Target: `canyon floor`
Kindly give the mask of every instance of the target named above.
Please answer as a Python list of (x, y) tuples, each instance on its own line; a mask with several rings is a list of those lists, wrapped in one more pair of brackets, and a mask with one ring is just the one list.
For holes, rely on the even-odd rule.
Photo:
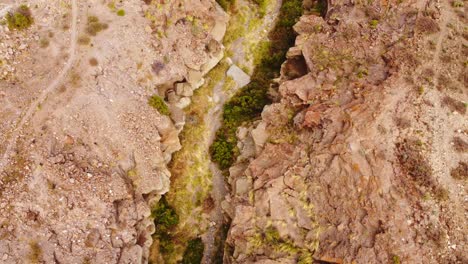
[(0, 0), (0, 201), (0, 263), (190, 263), (278, 263), (468, 263), (468, 121), (466, 117), (468, 98), (468, 63), (467, 0), (360, 1), (346, 0), (217, 0), (58, 0)]

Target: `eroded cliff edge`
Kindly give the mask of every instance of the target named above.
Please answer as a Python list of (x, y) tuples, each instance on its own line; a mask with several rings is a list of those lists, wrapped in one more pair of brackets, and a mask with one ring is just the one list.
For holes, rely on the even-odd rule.
[(317, 13), (304, 15), (294, 28), (299, 35), (283, 66), (277, 92), (272, 91), (275, 102), (263, 109), (262, 118), (249, 127), (242, 127), (237, 130), (240, 154), (235, 165), (229, 169), (229, 181), (232, 191), (224, 203), (225, 210), (232, 219), (227, 241), (229, 249), (225, 257), (226, 263), (405, 263), (466, 263), (466, 188), (467, 132), (466, 105), (467, 100), (466, 39), (466, 7), (456, 1), (378, 1), (365, 3), (353, 1), (329, 1), (322, 18)]
[[(173, 153), (180, 148), (178, 136), (185, 122), (185, 115), (182, 109), (188, 105), (193, 91), (203, 84), (203, 76), (218, 63), (223, 55), (222, 39), (226, 29), (227, 15), (214, 1), (205, 0), (165, 1), (38, 1), (32, 0), (19, 3), (7, 1), (1, 6), (0, 43), (0, 65), (2, 72), (0, 83), (1, 120), (0, 137), (0, 224), (0, 263), (147, 263), (154, 225), (150, 206), (169, 190), (170, 174), (167, 165)], [(27, 28), (16, 28), (2, 18), (6, 14), (16, 14), (22, 10), (29, 10), (25, 14), (32, 16), (34, 22)], [(153, 109), (148, 102), (150, 98), (158, 98), (152, 105), (158, 109)]]

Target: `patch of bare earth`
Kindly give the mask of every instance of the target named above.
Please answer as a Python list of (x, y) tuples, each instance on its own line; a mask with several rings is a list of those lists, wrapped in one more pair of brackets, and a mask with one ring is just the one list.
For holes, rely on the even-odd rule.
[[(5, 23), (0, 23), (0, 141), (0, 235), (0, 263), (138, 263), (147, 262), (154, 229), (150, 206), (169, 190), (170, 174), (166, 166), (174, 152), (180, 148), (178, 135), (185, 119), (182, 109), (190, 99), (191, 92), (203, 81), (203, 75), (215, 66), (222, 51), (220, 40), (224, 33), (222, 27), (215, 29), (216, 21), (225, 21), (224, 13), (215, 7), (214, 1), (184, 1), (184, 9), (177, 8), (182, 1), (173, 1), (150, 5), (141, 0), (123, 1), (41, 1), (31, 0), (22, 2), (30, 7), (35, 24), (23, 31), (9, 30)], [(159, 95), (172, 111), (168, 116), (148, 105), (148, 97)], [(174, 92), (176, 82), (184, 86), (184, 96)], [(20, 2), (6, 1), (15, 9)], [(189, 24), (188, 16), (194, 20)]]

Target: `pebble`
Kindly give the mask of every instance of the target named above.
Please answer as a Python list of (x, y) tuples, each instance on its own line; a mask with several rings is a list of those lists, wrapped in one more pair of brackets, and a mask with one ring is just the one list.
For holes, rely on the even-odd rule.
[(6, 254), (4, 254), (2, 258), (2, 260), (7, 260), (8, 259), (8, 255)]

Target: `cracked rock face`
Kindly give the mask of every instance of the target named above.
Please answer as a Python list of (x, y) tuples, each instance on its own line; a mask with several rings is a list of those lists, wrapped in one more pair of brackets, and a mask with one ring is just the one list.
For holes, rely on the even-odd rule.
[[(389, 3), (358, 4), (353, 1), (329, 1), (328, 12), (324, 18), (314, 15), (304, 15), (294, 27), (298, 35), (295, 46), (288, 53), (288, 60), (283, 64), (278, 100), (263, 110), (262, 120), (249, 127), (238, 129), (240, 156), (230, 171), (231, 194), (223, 205), (232, 222), (227, 241), (231, 253), (224, 257), (230, 263), (311, 263), (318, 261), (335, 263), (465, 263), (467, 247), (466, 202), (466, 182), (457, 177), (467, 156), (455, 142), (454, 136), (467, 141), (465, 108), (460, 103), (467, 101), (466, 70), (462, 64), (463, 43), (462, 29), (466, 24), (461, 7), (454, 7), (450, 1), (431, 2)], [(457, 100), (448, 103), (447, 97)]]
[[(174, 152), (180, 148), (178, 135), (185, 119), (184, 114), (177, 104), (182, 97), (189, 101), (193, 91), (203, 82), (203, 76), (218, 62), (223, 50), (220, 40), (224, 34), (227, 16), (213, 1), (203, 0), (179, 1), (154, 1), (150, 4), (135, 0), (109, 5), (102, 1), (77, 1), (74, 8), (75, 1), (30, 1), (25, 4), (36, 7), (31, 10), (36, 23), (24, 32), (9, 31), (5, 25), (0, 25), (0, 56), (7, 55), (8, 77), (0, 79), (1, 124), (0, 151), (2, 157), (11, 142), (12, 150), (4, 167), (0, 168), (0, 263), (147, 263), (154, 225), (150, 218), (150, 205), (169, 189), (170, 174), (166, 166)], [(148, 98), (156, 93), (164, 99), (168, 90), (175, 90), (176, 82), (186, 84), (180, 95), (176, 93), (175, 102), (168, 102), (172, 116), (164, 116), (148, 105)], [(94, 36), (87, 36), (86, 26), (90, 16), (95, 16), (108, 27)], [(71, 65), (62, 78), (57, 77), (70, 57)], [(76, 34), (78, 43), (69, 53), (70, 37)], [(41, 48), (37, 41), (47, 37), (50, 45)], [(77, 19), (76, 30), (73, 25), (72, 16), (76, 12)], [(125, 10), (125, 16), (118, 16), (116, 10)], [(29, 110), (32, 114), (28, 120), (24, 118)], [(10, 72), (10, 65), (15, 65), (15, 70)], [(17, 131), (17, 138), (10, 137)]]

